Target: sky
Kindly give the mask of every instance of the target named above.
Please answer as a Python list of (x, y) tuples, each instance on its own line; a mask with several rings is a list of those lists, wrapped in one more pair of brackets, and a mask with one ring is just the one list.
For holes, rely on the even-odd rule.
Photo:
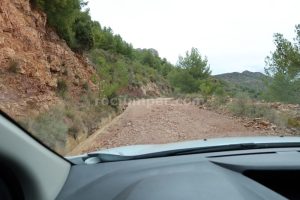
[(171, 63), (176, 64), (179, 55), (185, 55), (185, 52), (193, 47), (197, 48), (202, 55), (207, 57), (213, 74), (217, 74), (237, 71), (241, 72), (245, 70), (263, 72), (265, 65), (265, 57), (275, 50), (273, 42), (273, 37), (274, 33), (282, 33), (287, 38), (291, 40), (295, 35), (294, 29), (295, 25), (300, 23), (300, 0), (89, 0), (90, 13), (93, 20), (99, 21), (102, 26), (108, 26), (112, 28), (115, 34), (120, 34), (124, 40), (130, 43), (136, 48), (153, 48), (157, 50), (160, 56), (168, 59)]

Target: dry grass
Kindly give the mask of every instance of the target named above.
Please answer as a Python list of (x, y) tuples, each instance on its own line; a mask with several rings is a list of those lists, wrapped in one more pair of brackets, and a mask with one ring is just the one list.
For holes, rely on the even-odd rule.
[(94, 100), (86, 96), (85, 100), (78, 103), (68, 101), (64, 105), (52, 107), (46, 112), (40, 114), (36, 117), (32, 118), (21, 119), (19, 123), (25, 127), (28, 130), (40, 139), (40, 140), (51, 148), (62, 154), (66, 153), (75, 146), (67, 145), (69, 139), (75, 140), (71, 143), (76, 144), (76, 141), (83, 137), (86, 138), (97, 130), (102, 121), (111, 113), (115, 112), (116, 110), (108, 106), (102, 105), (94, 105)]

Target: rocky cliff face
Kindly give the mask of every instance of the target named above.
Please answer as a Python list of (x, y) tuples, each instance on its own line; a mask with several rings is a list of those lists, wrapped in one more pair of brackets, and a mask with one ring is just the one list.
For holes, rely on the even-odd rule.
[(69, 93), (72, 98), (78, 98), (83, 89), (83, 85), (88, 85), (91, 89), (96, 89), (90, 79), (95, 70), (90, 66), (85, 58), (76, 54), (70, 50), (66, 43), (57, 36), (56, 33), (46, 26), (46, 15), (38, 11), (32, 9), (28, 0), (1, 0), (0, 3), (0, 109), (15, 117), (21, 117), (47, 110), (51, 105), (61, 102), (56, 93), (58, 84), (58, 80), (64, 80), (67, 84)]

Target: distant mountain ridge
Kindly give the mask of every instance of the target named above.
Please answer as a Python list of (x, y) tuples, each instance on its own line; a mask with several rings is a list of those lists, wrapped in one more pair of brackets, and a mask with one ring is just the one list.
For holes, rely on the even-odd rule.
[(246, 70), (242, 72), (233, 72), (225, 73), (214, 75), (215, 76), (225, 76), (230, 75), (228, 76), (233, 75), (238, 75), (253, 76), (265, 76), (263, 73), (259, 72), (252, 72), (248, 70)]
[(227, 90), (239, 90), (249, 92), (255, 94), (262, 92), (265, 88), (264, 80), (268, 78), (267, 77), (266, 75), (260, 72), (251, 72), (246, 70), (241, 73), (237, 72), (227, 73), (216, 75), (214, 75), (214, 77), (226, 83), (229, 89)]

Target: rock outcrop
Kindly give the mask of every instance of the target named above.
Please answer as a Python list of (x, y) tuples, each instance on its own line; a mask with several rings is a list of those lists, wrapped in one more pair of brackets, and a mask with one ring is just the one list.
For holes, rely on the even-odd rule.
[(60, 98), (56, 95), (58, 80), (64, 80), (68, 87), (69, 95), (74, 99), (79, 98), (82, 91), (82, 85), (88, 84), (91, 89), (97, 89), (90, 80), (94, 70), (83, 56), (78, 55), (72, 51), (62, 39), (50, 28), (46, 24), (47, 19), (45, 14), (39, 11), (32, 9), (29, 0), (1, 0), (0, 3), (0, 109), (6, 112), (13, 117), (20, 117), (46, 110), (52, 105), (60, 102)]

